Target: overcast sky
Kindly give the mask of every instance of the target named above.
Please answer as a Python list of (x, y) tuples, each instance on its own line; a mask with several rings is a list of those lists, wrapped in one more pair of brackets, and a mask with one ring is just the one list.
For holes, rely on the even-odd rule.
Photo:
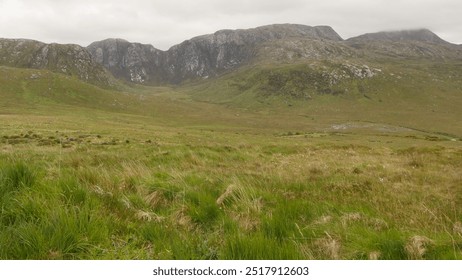
[(187, 1), (169, 0), (0, 0), (0, 38), (25, 38), (39, 40), (44, 42), (75, 43), (85, 46), (94, 41), (110, 38), (123, 38), (133, 42), (152, 44), (157, 48), (165, 50), (173, 45), (195, 36), (211, 33), (221, 29), (231, 29), (248, 28), (275, 23), (294, 23), (314, 26), (319, 25), (331, 25), (344, 39), (366, 33), (388, 30), (428, 28), (444, 39), (453, 43), (462, 44), (462, 0), (281, 0), (191, 0)]

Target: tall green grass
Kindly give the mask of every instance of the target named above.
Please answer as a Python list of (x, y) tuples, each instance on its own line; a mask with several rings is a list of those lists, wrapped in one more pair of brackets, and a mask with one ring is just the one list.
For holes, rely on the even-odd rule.
[[(248, 112), (225, 109), (223, 119), (207, 125), (191, 126), (193, 122), (161, 123), (166, 119), (110, 113), (106, 111), (84, 110), (80, 108), (73, 112), (50, 112), (40, 111), (40, 115), (1, 115), (7, 122), (0, 122), (0, 259), (462, 259), (462, 202), (460, 176), (462, 157), (460, 142), (439, 135), (437, 142), (425, 132), (377, 132), (375, 123), (369, 130), (334, 132), (325, 131), (332, 123), (315, 130), (311, 118), (277, 113), (270, 118), (262, 113), (262, 120)], [(195, 121), (204, 121), (203, 115), (194, 115)], [(204, 106), (209, 112), (217, 113), (216, 108)]]

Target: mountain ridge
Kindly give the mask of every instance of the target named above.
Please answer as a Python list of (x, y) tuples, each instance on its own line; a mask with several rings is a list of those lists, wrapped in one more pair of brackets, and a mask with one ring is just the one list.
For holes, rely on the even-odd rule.
[(429, 29), (423, 28), (415, 29), (395, 31), (384, 31), (372, 33), (368, 33), (350, 38), (345, 41), (369, 40), (388, 41), (419, 41), (440, 44), (451, 44), (441, 38)]
[(462, 49), (458, 45), (447, 42), (431, 31), (427, 29), (412, 29), (414, 30), (392, 31), (388, 31), (373, 33), (369, 33), (345, 40), (346, 44), (354, 49), (361, 50), (363, 55), (370, 56), (376, 56), (402, 59), (403, 58), (424, 58), (435, 59), (444, 61), (450, 59), (462, 59)]
[[(316, 40), (340, 41), (344, 40), (329, 26), (310, 26), (290, 24), (275, 24), (248, 29), (228, 30), (220, 30), (214, 33), (197, 36), (173, 46), (166, 51), (157, 50), (153, 53), (149, 54), (137, 47), (140, 43), (128, 43), (107, 45), (107, 40), (92, 42), (87, 48), (94, 58), (100, 62), (116, 76), (134, 82), (156, 82), (164, 80), (173, 83), (177, 83), (198, 77), (207, 78), (241, 66), (249, 62), (255, 54), (255, 46), (266, 42), (288, 38), (302, 38)], [(120, 61), (116, 65), (109, 63), (109, 61)], [(142, 45), (149, 48), (156, 49), (151, 45)], [(152, 61), (148, 65), (144, 64), (143, 61)], [(122, 57), (115, 57), (114, 54), (122, 54)], [(106, 60), (100, 58), (105, 56), (109, 58)], [(142, 62), (138, 57), (144, 57)]]
[[(344, 40), (331, 26), (310, 26), (295, 24), (274, 24), (254, 28), (233, 30), (227, 29), (216, 31), (215, 33), (202, 35), (191, 38), (171, 47), (167, 50), (155, 52), (156, 58), (149, 58), (155, 61), (147, 67), (138, 61), (136, 52), (124, 57), (124, 61), (132, 61), (133, 68), (126, 69), (126, 65), (119, 63), (117, 71), (110, 71), (117, 77), (121, 77), (133, 82), (141, 81), (149, 83), (163, 81), (176, 84), (190, 79), (214, 77), (252, 63), (261, 58), (267, 61), (289, 61), (284, 58), (280, 58), (282, 53), (290, 58), (293, 63), (294, 57), (300, 57), (306, 59), (320, 59), (334, 57), (360, 57), (365, 49), (371, 49), (380, 54), (389, 51), (389, 57), (406, 56), (412, 57), (421, 55), (436, 58), (444, 58), (444, 53), (452, 50), (441, 50), (440, 47), (454, 48), (454, 44), (448, 43), (432, 32), (427, 29), (370, 33)], [(108, 53), (109, 51), (100, 45), (105, 41), (91, 43), (89, 49), (93, 56), (97, 56), (96, 49), (101, 53)], [(401, 51), (408, 46), (387, 46), (385, 51), (370, 43), (392, 44), (398, 43), (412, 45), (407, 50)], [(279, 50), (274, 47), (275, 42), (279, 42)], [(111, 70), (112, 65), (102, 64), (107, 68)], [(265, 47), (273, 50), (267, 51), (261, 51)], [(123, 76), (118, 72), (125, 68)], [(136, 43), (131, 43), (133, 50)], [(121, 52), (128, 53), (127, 49)], [(426, 44), (431, 44), (429, 49)], [(291, 50), (293, 54), (288, 54)], [(136, 73), (135, 78), (132, 73)]]
[(0, 39), (0, 65), (13, 67), (43, 69), (50, 70), (67, 75), (77, 76), (80, 80), (102, 86), (110, 86), (113, 82), (105, 69), (99, 64), (95, 62), (88, 51), (83, 47), (76, 44), (59, 44), (55, 43), (47, 44), (39, 41), (26, 39)]
[(43, 68), (69, 75), (75, 75), (85, 82), (106, 85), (111, 83), (107, 70), (116, 78), (130, 82), (149, 85), (168, 84), (178, 84), (190, 80), (212, 78), (244, 66), (265, 63), (304, 63), (308, 61), (361, 59), (367, 62), (380, 57), (390, 59), (417, 58), (442, 60), (462, 58), (462, 48), (458, 45), (447, 42), (428, 29), (420, 29), (369, 33), (344, 40), (331, 26), (311, 26), (296, 24), (273, 24), (247, 29), (225, 29), (191, 38), (171, 47), (165, 51), (157, 49), (153, 45), (130, 42), (124, 39), (112, 38), (94, 42), (86, 47), (72, 44), (46, 44), (35, 40), (19, 39), (0, 39), (0, 65), (29, 68)]

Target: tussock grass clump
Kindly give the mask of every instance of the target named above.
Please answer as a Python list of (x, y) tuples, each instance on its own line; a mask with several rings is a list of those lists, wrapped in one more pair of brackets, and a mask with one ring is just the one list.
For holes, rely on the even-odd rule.
[(193, 222), (197, 223), (203, 226), (209, 227), (218, 219), (222, 212), (216, 203), (216, 198), (208, 193), (206, 192), (197, 191), (193, 192), (190, 192), (186, 194), (187, 205), (188, 213), (191, 218)]
[(435, 243), (430, 239), (424, 236), (414, 236), (409, 239), (405, 247), (405, 249), (409, 259), (419, 260), (423, 259), (428, 249), (428, 246), (430, 246)]
[(222, 254), (219, 258), (226, 259), (239, 260), (243, 259), (258, 260), (272, 259), (275, 260), (282, 260), (299, 259), (303, 257), (300, 252), (292, 242), (281, 242), (274, 239), (263, 236), (259, 234), (254, 235), (244, 235), (246, 236), (236, 235), (228, 238)]
[(336, 260), (341, 258), (341, 243), (338, 239), (334, 238), (326, 232), (326, 237), (321, 238), (315, 241), (314, 244), (317, 251), (317, 255), (321, 255), (323, 259), (331, 259)]
[[(43, 184), (43, 179), (39, 178), (32, 181), (30, 171), (33, 167), (25, 167), (21, 165), (12, 164), (7, 170), (6, 174), (16, 174), (12, 178), (17, 178), (10, 181), (23, 188), (11, 193), (9, 199), (0, 201), (2, 210), (0, 215), (2, 226), (8, 226), (0, 234), (0, 258), (7, 259), (79, 259), (89, 254), (95, 247), (90, 244), (104, 243), (108, 235), (108, 220), (97, 212), (101, 209), (99, 203), (91, 197), (90, 193), (81, 187), (77, 180), (71, 177), (64, 178), (53, 184)], [(41, 181), (33, 183), (34, 188), (27, 188), (23, 186), (29, 186), (36, 180)]]
[(78, 259), (87, 254), (93, 247), (90, 243), (103, 242), (107, 235), (107, 229), (98, 217), (90, 213), (88, 208), (84, 208), (80, 210), (65, 209), (63, 210), (56, 210), (52, 213), (47, 213), (43, 220), (35, 222), (21, 223), (13, 228), (10, 233), (14, 236), (16, 236), (8, 246), (8, 256), (18, 259)]
[(406, 259), (407, 255), (406, 254), (406, 248), (405, 250), (406, 243), (404, 235), (399, 232), (395, 230), (390, 230), (376, 236), (375, 241), (376, 247), (380, 253), (380, 259), (385, 260), (395, 260)]
[(257, 194), (257, 191), (252, 187), (243, 183), (236, 179), (235, 182), (229, 185), (221, 195), (217, 198), (216, 203), (221, 206), (225, 207), (234, 205), (235, 207), (239, 207), (241, 210), (246, 209), (249, 211), (260, 212), (261, 210), (260, 198)]
[(36, 180), (36, 172), (23, 162), (15, 162), (5, 166), (1, 168), (0, 173), (0, 185), (2, 189), (2, 193), (6, 193), (12, 191), (17, 191), (22, 188), (26, 188), (31, 187), (35, 184)]
[(225, 213), (231, 217), (239, 226), (239, 228), (245, 232), (249, 232), (257, 230), (261, 223), (261, 217), (264, 206), (263, 200), (261, 196), (259, 196), (257, 191), (254, 187), (242, 182), (238, 179), (234, 178), (233, 181), (217, 199), (216, 202), (219, 207), (224, 209)]

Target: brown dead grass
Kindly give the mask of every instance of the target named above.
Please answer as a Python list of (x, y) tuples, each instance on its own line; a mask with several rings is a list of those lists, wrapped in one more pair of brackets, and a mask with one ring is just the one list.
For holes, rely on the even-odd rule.
[(148, 222), (161, 222), (165, 218), (160, 216), (155, 213), (141, 210), (138, 210), (135, 215), (138, 220)]
[(370, 252), (368, 256), (369, 260), (379, 260), (381, 256), (381, 253), (378, 251), (374, 251)]
[(460, 222), (456, 222), (453, 226), (453, 230), (455, 234), (460, 235), (458, 236), (462, 237), (462, 223)]
[(331, 259), (336, 260), (341, 259), (341, 244), (339, 240), (335, 238), (333, 238), (330, 234), (326, 232), (326, 237), (318, 239), (314, 243), (318, 250), (318, 253), (322, 255), (327, 259)]
[(418, 260), (424, 259), (425, 254), (427, 251), (428, 246), (429, 246), (435, 243), (430, 239), (424, 236), (414, 236), (410, 238), (405, 247), (406, 252), (409, 258), (409, 259)]
[(157, 190), (144, 197), (146, 203), (148, 203), (151, 207), (155, 209), (163, 206), (167, 204), (167, 202), (162, 192)]

